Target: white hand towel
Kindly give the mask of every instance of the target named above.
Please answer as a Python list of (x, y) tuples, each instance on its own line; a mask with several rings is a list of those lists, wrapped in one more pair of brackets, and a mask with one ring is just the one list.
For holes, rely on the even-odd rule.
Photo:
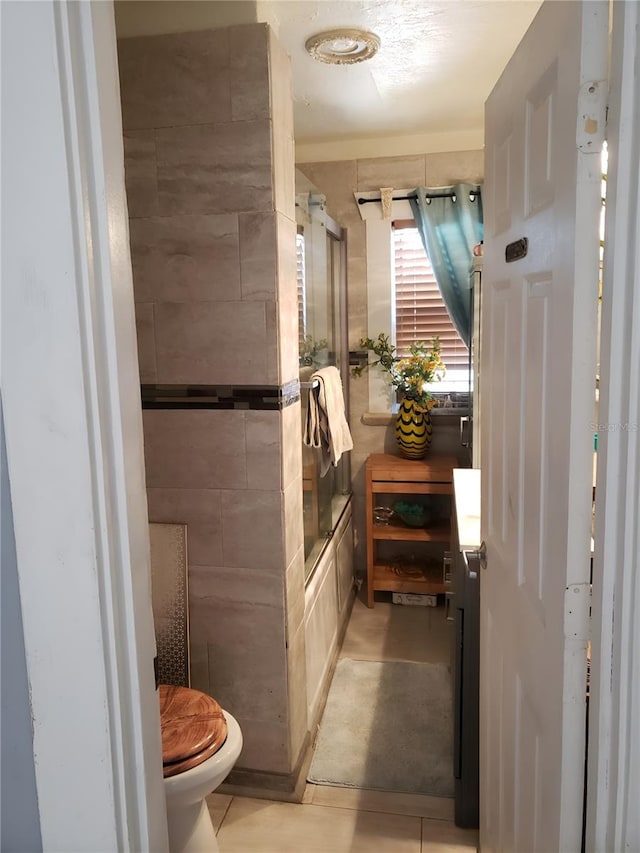
[(317, 387), (311, 389), (304, 433), (304, 441), (307, 445), (320, 448), (322, 452), (321, 467), (321, 476), (325, 475), (332, 463), (336, 467), (343, 453), (353, 448), (353, 440), (346, 420), (344, 399), (341, 378), (337, 368), (330, 366), (312, 373), (311, 381), (317, 381)]

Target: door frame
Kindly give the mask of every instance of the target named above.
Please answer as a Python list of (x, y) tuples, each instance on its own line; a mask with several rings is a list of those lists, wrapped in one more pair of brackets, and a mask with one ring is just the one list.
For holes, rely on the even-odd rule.
[(640, 174), (638, 150), (640, 141), (640, 7), (638, 3), (614, 2), (608, 128), (607, 216), (604, 261), (599, 410), (597, 422), (598, 441), (595, 550), (593, 566), (592, 637), (586, 839), (586, 851), (640, 850), (640, 815), (636, 804), (640, 783), (640, 655), (640, 542), (637, 523), (640, 516), (640, 323)]
[(10, 3), (2, 8), (3, 134), (3, 172), (2, 391), (21, 614), (23, 624), (38, 813), (43, 850), (168, 850), (158, 703), (154, 679), (155, 642), (151, 606), (150, 563), (138, 365), (124, 171), (123, 142), (113, 3), (67, 3), (45, 0), (39, 3)]

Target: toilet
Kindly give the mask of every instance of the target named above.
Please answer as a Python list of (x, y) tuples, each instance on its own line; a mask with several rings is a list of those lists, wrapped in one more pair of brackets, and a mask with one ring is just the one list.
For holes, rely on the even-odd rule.
[(240, 727), (234, 718), (211, 697), (195, 689), (165, 685), (159, 685), (164, 778), (170, 853), (218, 853), (219, 849), (205, 798), (222, 783), (238, 759), (243, 743)]

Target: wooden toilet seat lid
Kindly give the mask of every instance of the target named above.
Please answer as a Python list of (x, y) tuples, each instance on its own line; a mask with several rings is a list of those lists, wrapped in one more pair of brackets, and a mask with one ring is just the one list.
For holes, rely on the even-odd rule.
[(175, 775), (201, 763), (215, 753), (225, 742), (227, 735), (227, 725), (220, 705), (211, 697), (199, 691), (190, 688), (165, 685), (159, 685), (164, 777)]

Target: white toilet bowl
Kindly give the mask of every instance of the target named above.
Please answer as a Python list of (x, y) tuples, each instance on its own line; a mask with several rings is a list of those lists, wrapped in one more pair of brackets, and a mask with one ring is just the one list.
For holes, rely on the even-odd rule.
[(224, 711), (227, 724), (227, 736), (223, 745), (210, 757), (201, 763), (190, 769), (164, 779), (169, 835), (169, 845), (171, 853), (218, 853), (219, 849), (205, 798), (223, 782), (239, 757), (243, 743), (242, 735), (239, 725), (232, 715)]
[(197, 690), (178, 686), (160, 685), (159, 691), (164, 783), (167, 812), (170, 853), (215, 853), (219, 850), (205, 798), (223, 782), (239, 757), (243, 744), (240, 727), (231, 714), (223, 710), (213, 698)]

